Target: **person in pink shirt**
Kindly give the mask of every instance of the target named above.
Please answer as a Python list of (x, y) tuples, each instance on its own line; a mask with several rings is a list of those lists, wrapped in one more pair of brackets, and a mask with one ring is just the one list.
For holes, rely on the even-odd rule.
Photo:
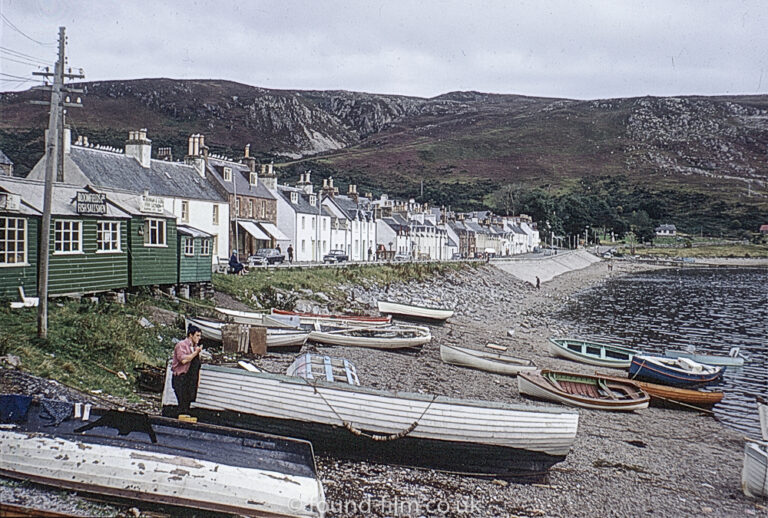
[(190, 403), (195, 400), (200, 362), (199, 356), (202, 348), (199, 344), (201, 340), (201, 330), (196, 326), (190, 325), (187, 331), (187, 338), (178, 342), (174, 349), (172, 364), (172, 386), (177, 399), (179, 412), (183, 415), (189, 411)]

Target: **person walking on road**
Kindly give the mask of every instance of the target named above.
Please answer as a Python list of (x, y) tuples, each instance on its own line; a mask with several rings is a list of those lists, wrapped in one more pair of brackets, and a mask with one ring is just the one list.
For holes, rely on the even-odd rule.
[(540, 279), (537, 275), (536, 277), (536, 288), (539, 289), (540, 289)]

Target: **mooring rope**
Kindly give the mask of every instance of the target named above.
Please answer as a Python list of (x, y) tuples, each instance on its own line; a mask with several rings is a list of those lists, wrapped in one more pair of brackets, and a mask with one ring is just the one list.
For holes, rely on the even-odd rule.
[(341, 417), (341, 416), (325, 397), (322, 392), (318, 391), (317, 383), (312, 383), (305, 378), (301, 378), (310, 386), (313, 387), (314, 392), (319, 395), (329, 408), (339, 420), (346, 429), (356, 436), (366, 437), (375, 441), (383, 442), (395, 440), (403, 438), (410, 434), (418, 425), (426, 413), (431, 407), (438, 396), (434, 395), (429, 403), (424, 409), (419, 417), (405, 429), (396, 433), (387, 435), (371, 434), (364, 432), (356, 428), (349, 422)]

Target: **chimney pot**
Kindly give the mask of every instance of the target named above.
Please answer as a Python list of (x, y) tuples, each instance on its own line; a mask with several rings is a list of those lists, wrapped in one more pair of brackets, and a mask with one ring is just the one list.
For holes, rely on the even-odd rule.
[(251, 155), (249, 154), (250, 148), (250, 144), (247, 144), (245, 147), (244, 155), (245, 157), (249, 157)]

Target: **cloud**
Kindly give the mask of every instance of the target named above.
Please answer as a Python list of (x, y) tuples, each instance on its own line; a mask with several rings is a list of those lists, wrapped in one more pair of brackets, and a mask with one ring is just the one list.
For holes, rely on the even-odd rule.
[[(657, 1), (616, 2), (607, 0), (555, 1), (392, 1), (376, 3), (353, 1), (293, 2), (263, 1), (121, 2), (0, 0), (3, 14), (28, 35), (40, 41), (54, 42), (58, 25), (67, 26), (69, 63), (85, 69), (88, 81), (150, 77), (219, 78), (270, 88), (301, 89), (342, 89), (429, 97), (457, 89), (574, 98), (594, 98), (653, 95), (764, 93), (762, 74), (768, 66), (768, 56), (761, 50), (768, 46), (768, 11), (760, 1), (727, 2)], [(1, 46), (53, 61), (56, 48), (39, 46), (2, 23)], [(28, 77), (31, 66), (0, 60), (4, 73)], [(14, 84), (0, 82), (1, 89), (14, 89)]]

